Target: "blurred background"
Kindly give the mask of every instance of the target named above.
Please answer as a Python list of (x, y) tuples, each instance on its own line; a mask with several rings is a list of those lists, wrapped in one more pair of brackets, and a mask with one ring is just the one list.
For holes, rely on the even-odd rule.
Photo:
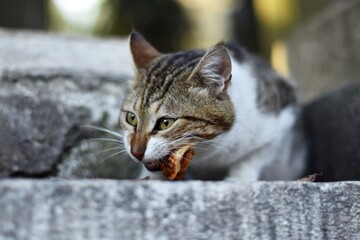
[(0, 27), (23, 29), (35, 29), (81, 35), (112, 36), (127, 36), (133, 28), (139, 31), (154, 45), (160, 50), (164, 52), (190, 48), (205, 48), (221, 40), (232, 41), (243, 45), (250, 50), (272, 60), (277, 67), (286, 74), (286, 70), (281, 65), (282, 60), (275, 60), (281, 56), (282, 46), (278, 40), (283, 37), (296, 26), (322, 9), (332, 1), (328, 0), (234, 0), (101, 0), (3, 0), (0, 3)]
[[(23, 172), (39, 171), (29, 159), (39, 159), (38, 164), (45, 164), (41, 159), (46, 157), (50, 171), (41, 170), (43, 175), (51, 174), (63, 177), (100, 177), (131, 178), (137, 167), (119, 159), (117, 146), (107, 145), (112, 142), (70, 145), (77, 137), (90, 138), (82, 129), (76, 130), (76, 121), (117, 129), (118, 110), (123, 94), (121, 84), (133, 74), (131, 59), (126, 38), (133, 29), (139, 31), (157, 48), (163, 52), (175, 51), (193, 48), (207, 48), (222, 40), (234, 42), (267, 59), (282, 75), (289, 75), (298, 89), (299, 100), (303, 103), (310, 103), (329, 91), (335, 91), (340, 86), (360, 79), (360, 0), (137, 0), (0, 0), (0, 113), (7, 109), (16, 109), (8, 111), (8, 127), (0, 128), (4, 133), (0, 132), (0, 149), (20, 149), (18, 156), (9, 150), (8, 155), (0, 154), (0, 178), (2, 168), (17, 177)], [(19, 101), (30, 94), (33, 102), (39, 101), (47, 103), (49, 97), (60, 107), (71, 110), (67, 117), (72, 120), (74, 113), (76, 117), (72, 125), (44, 122), (33, 119), (40, 124), (37, 131), (22, 114), (37, 110), (43, 114), (43, 105), (34, 106), (30, 100), (16, 106), (8, 99)], [(57, 108), (49, 107), (47, 115), (50, 120), (60, 112)], [(53, 129), (60, 127), (67, 135), (54, 135)], [(8, 160), (21, 158), (25, 166), (19, 170), (17, 161)], [(346, 100), (346, 104), (340, 104), (337, 108), (346, 109), (343, 105), (352, 107)], [(27, 153), (31, 158), (22, 157), (23, 146)], [(38, 145), (46, 149), (48, 156), (39, 150)], [(60, 144), (49, 148), (55, 141), (52, 137)], [(33, 132), (39, 132), (39, 137), (33, 137)], [(18, 119), (19, 125), (14, 125), (14, 119)], [(353, 113), (359, 115), (354, 107)], [(23, 145), (16, 145), (20, 141)]]
[(207, 48), (222, 40), (234, 42), (242, 45), (252, 52), (256, 53), (269, 60), (274, 68), (283, 75), (289, 76), (298, 83), (300, 100), (308, 101), (347, 82), (358, 80), (360, 59), (360, 51), (354, 51), (360, 45), (360, 0), (214, 0), (0, 0), (0, 26), (9, 29), (34, 29), (64, 34), (103, 37), (127, 37), (133, 28), (141, 33), (158, 49), (163, 52), (175, 51), (192, 48)]

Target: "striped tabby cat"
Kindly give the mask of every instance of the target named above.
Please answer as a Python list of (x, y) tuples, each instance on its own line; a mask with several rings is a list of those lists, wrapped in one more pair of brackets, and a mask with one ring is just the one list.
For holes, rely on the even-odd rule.
[[(143, 163), (146, 168), (153, 172), (160, 170), (160, 164), (174, 150), (190, 142), (195, 142), (195, 156), (191, 163), (188, 173), (190, 178), (215, 180), (224, 179), (235, 179), (247, 181), (262, 179), (293, 179), (302, 174), (305, 151), (302, 137), (297, 129), (296, 118), (298, 111), (293, 87), (273, 70), (270, 66), (237, 46), (219, 43), (207, 51), (195, 50), (165, 54), (161, 54), (138, 33), (133, 33), (130, 38), (130, 46), (137, 72), (136, 78), (131, 84), (132, 88), (121, 107), (120, 123), (124, 133), (125, 148), (132, 158)], [(145, 170), (144, 175), (150, 175)]]

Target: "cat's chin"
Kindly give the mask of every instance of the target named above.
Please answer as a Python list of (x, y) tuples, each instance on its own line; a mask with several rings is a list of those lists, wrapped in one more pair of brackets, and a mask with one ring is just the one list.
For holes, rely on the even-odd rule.
[[(164, 160), (165, 162), (169, 161), (169, 158), (173, 157), (174, 154), (177, 153), (181, 152), (180, 158), (179, 156), (175, 156), (180, 160), (183, 156), (193, 144), (186, 144), (188, 145), (183, 145), (183, 146), (170, 152), (170, 154), (164, 157), (160, 160), (156, 160), (145, 162), (143, 162), (144, 166), (150, 171), (162, 171), (163, 169)], [(192, 156), (191, 157), (192, 159)]]
[(144, 166), (150, 171), (161, 171), (163, 167), (162, 168), (162, 164), (164, 164), (164, 160), (167, 161), (171, 155), (173, 153), (171, 152), (172, 153), (162, 158), (162, 160), (154, 160), (146, 162), (143, 162)]
[(145, 162), (144, 165), (149, 171), (161, 171), (162, 168), (160, 162), (158, 161), (153, 161), (149, 162)]

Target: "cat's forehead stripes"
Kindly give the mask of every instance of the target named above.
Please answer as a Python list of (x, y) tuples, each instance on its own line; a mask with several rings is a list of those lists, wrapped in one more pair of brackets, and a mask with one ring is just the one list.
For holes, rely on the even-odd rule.
[(160, 77), (160, 76), (165, 74), (166, 75), (169, 71), (170, 70), (181, 67), (187, 62), (195, 59), (199, 60), (201, 56), (205, 53), (205, 51), (199, 50), (200, 51), (194, 50), (191, 51), (181, 52), (163, 55), (163, 56), (155, 60), (155, 64), (154, 62), (149, 68), (146, 74), (147, 74), (148, 78), (147, 77), (148, 82), (153, 77)]
[(162, 105), (162, 101), (156, 101), (152, 103), (149, 108), (149, 113), (159, 113), (160, 109)]
[(182, 52), (174, 54), (165, 55), (159, 59), (153, 64), (145, 74), (143, 83), (146, 90), (143, 93), (143, 99), (147, 99), (141, 104), (145, 107), (149, 107), (152, 103), (162, 99), (168, 91), (173, 83), (180, 79), (183, 79), (184, 75), (189, 75), (193, 69), (199, 61), (204, 53), (204, 51), (189, 51), (187, 52)]

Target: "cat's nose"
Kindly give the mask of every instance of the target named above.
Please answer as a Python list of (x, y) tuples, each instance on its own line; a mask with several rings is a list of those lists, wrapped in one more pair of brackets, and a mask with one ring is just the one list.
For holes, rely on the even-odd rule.
[(144, 152), (142, 151), (131, 151), (131, 154), (140, 161), (142, 160), (144, 156)]

